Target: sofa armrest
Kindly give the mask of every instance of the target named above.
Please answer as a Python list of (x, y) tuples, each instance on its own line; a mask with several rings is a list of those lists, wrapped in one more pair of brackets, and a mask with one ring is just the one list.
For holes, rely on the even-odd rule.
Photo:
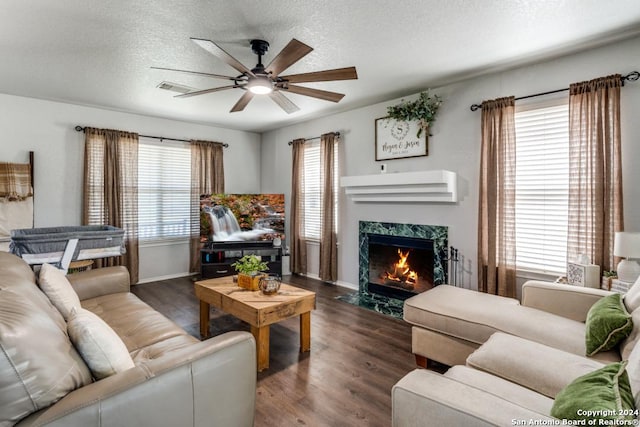
[(130, 278), (128, 270), (122, 266), (100, 268), (68, 275), (67, 277), (74, 289), (78, 295), (80, 300), (84, 300), (108, 294), (130, 291)]
[(246, 332), (231, 332), (167, 353), (156, 359), (146, 361), (133, 368), (75, 390), (53, 405), (31, 415), (16, 425), (20, 427), (50, 426), (55, 427), (79, 426), (96, 427), (108, 425), (169, 427), (180, 426), (253, 426), (254, 418), (256, 386), (256, 364), (255, 341), (252, 335)]
[(517, 405), (497, 396), (428, 370), (418, 369), (408, 374), (395, 384), (392, 390), (392, 423), (394, 427), (443, 426), (480, 426), (513, 425), (514, 420), (554, 420), (549, 415), (538, 413)]
[(530, 280), (526, 282), (522, 288), (522, 305), (534, 308), (548, 312), (581, 322), (585, 322), (588, 311), (594, 303), (604, 296), (611, 294), (611, 292), (599, 289), (547, 282)]
[(542, 344), (504, 333), (496, 332), (485, 343), (467, 358), (467, 365), (474, 368), (504, 379), (535, 391), (554, 399), (557, 393), (578, 377), (601, 368), (606, 365), (598, 361), (550, 347)]

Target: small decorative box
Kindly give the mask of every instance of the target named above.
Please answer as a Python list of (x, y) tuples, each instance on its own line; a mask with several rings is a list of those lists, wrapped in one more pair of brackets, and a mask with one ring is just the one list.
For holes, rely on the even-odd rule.
[(600, 288), (600, 267), (596, 265), (567, 262), (567, 282), (572, 285), (589, 287), (594, 288)]

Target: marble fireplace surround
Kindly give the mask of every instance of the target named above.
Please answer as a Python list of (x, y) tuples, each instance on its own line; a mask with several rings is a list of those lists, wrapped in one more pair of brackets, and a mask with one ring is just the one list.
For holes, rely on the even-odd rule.
[(368, 268), (369, 256), (369, 234), (428, 239), (434, 241), (434, 285), (447, 283), (447, 273), (448, 227), (444, 226), (379, 222), (359, 221), (359, 290), (355, 293), (338, 297), (340, 300), (398, 318), (402, 318), (404, 301), (368, 292), (369, 274)]

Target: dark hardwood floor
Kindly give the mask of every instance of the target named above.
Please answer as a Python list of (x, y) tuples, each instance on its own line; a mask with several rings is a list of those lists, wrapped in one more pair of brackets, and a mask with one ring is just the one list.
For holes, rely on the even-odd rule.
[[(334, 297), (351, 291), (347, 289), (322, 283), (316, 280), (294, 276), (285, 278), (285, 282), (317, 292), (317, 307), (311, 316), (311, 353), (299, 353), (299, 322), (296, 317), (271, 326), (270, 339), (270, 368), (258, 374), (256, 417), (255, 426), (391, 426), (391, 387), (404, 375), (416, 367), (411, 350), (411, 327), (402, 321), (336, 300)], [(194, 294), (193, 283), (188, 277), (133, 286), (132, 292), (174, 321), (195, 337), (199, 337), (199, 304)], [(212, 335), (216, 335), (233, 330), (250, 330), (248, 325), (212, 307), (211, 312)]]

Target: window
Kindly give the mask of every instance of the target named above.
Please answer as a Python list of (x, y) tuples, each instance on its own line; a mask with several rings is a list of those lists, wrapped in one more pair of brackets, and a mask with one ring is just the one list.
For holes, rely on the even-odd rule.
[(139, 239), (144, 240), (157, 240), (173, 238), (185, 238), (189, 236), (190, 230), (190, 179), (191, 159), (190, 148), (188, 144), (176, 144), (164, 142), (160, 143), (140, 141), (138, 155), (138, 199)]
[(565, 274), (567, 257), (567, 244), (569, 179), (568, 106), (567, 101), (560, 100), (552, 104), (541, 105), (520, 109), (515, 113), (516, 137), (516, 264), (518, 269), (554, 274)]
[[(319, 241), (321, 229), (321, 191), (320, 174), (321, 170), (320, 159), (320, 142), (306, 142), (304, 150), (304, 181), (303, 185), (304, 205), (304, 237), (309, 240)], [(335, 154), (335, 167), (333, 171), (333, 176), (334, 194), (338, 195), (338, 190), (339, 164), (337, 142), (336, 141)], [(334, 203), (334, 222), (337, 233), (338, 203)]]

